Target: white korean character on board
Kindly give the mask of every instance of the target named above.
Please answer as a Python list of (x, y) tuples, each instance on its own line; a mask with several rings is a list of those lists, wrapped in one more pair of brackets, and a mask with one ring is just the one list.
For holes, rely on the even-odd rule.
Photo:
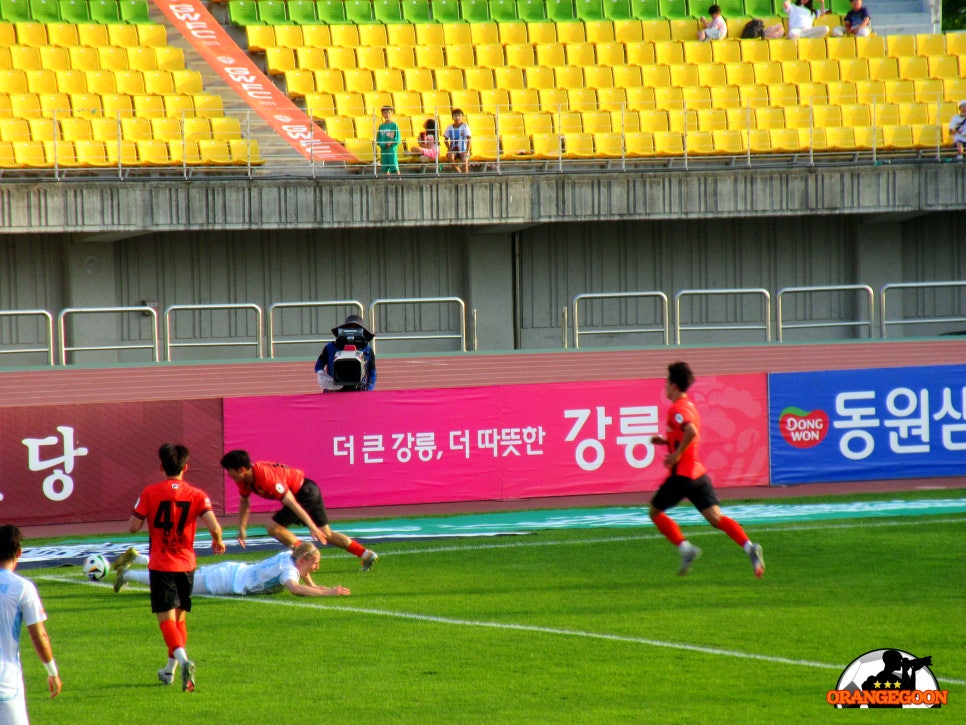
[(348, 457), (350, 465), (354, 463), (355, 458), (354, 441), (354, 436), (338, 436), (333, 438), (333, 455), (337, 457)]
[(500, 430), (500, 442), (502, 445), (502, 457), (506, 457), (511, 455), (519, 457), (521, 455), (519, 450), (522, 444), (522, 433), (520, 428), (505, 428)]
[(920, 390), (918, 396), (913, 390), (906, 388), (897, 388), (890, 391), (886, 398), (886, 408), (889, 413), (898, 417), (883, 420), (886, 427), (895, 429), (889, 433), (890, 449), (896, 453), (928, 453), (930, 449), (929, 409), (928, 404), (928, 391), (924, 389)]
[(943, 447), (947, 450), (956, 451), (966, 450), (966, 387), (962, 387), (957, 391), (959, 396), (958, 409), (953, 402), (954, 391), (949, 388), (943, 388), (942, 395), (942, 405), (939, 411), (932, 416), (935, 421), (944, 421), (948, 419), (962, 421), (958, 423), (942, 423), (942, 437)]
[(477, 432), (477, 447), (482, 450), (492, 450), (495, 458), (497, 455), (499, 439), (499, 432), (495, 429), (482, 429)]
[[(41, 471), (53, 468), (53, 472), (44, 479), (43, 494), (52, 501), (63, 501), (72, 494), (74, 486), (71, 474), (74, 469), (76, 457), (88, 455), (88, 449), (84, 447), (74, 447), (74, 428), (67, 426), (57, 426), (57, 430), (61, 435), (62, 441), (56, 435), (43, 438), (27, 438), (20, 441), (28, 448), (28, 466), (30, 471)], [(40, 457), (40, 448), (61, 444), (62, 455), (43, 460)]]
[[(613, 422), (613, 418), (606, 415), (604, 406), (597, 406), (595, 410), (596, 414), (596, 436), (580, 441), (575, 451), (575, 459), (581, 470), (590, 471), (598, 470), (605, 460), (605, 453), (602, 441), (606, 439), (606, 429)], [(588, 409), (564, 410), (564, 418), (572, 418), (576, 421), (565, 439), (567, 442), (575, 440), (580, 433), (584, 425), (591, 417), (592, 411)]]
[[(631, 467), (641, 469), (645, 468), (653, 461), (655, 454), (654, 445), (651, 441), (651, 437), (658, 434), (660, 430), (657, 406), (620, 407), (620, 416), (619, 423), (621, 435), (617, 437), (617, 443), (625, 447), (625, 459)], [(634, 455), (639, 449), (642, 455)]]
[(536, 448), (535, 446), (542, 445), (545, 437), (545, 432), (542, 426), (535, 427), (527, 427), (522, 430), (522, 438), (523, 442), (526, 446), (526, 456), (539, 455), (543, 455), (544, 451)]
[(416, 432), (414, 446), (420, 460), (425, 461), (423, 462), (432, 460), (436, 451), (435, 435), (434, 432)]
[(383, 436), (380, 434), (367, 434), (363, 436), (362, 450), (364, 463), (382, 463), (383, 459), (381, 454), (385, 451), (384, 447)]
[(397, 434), (392, 434), (393, 442), (393, 448), (396, 452), (396, 457), (398, 461), (405, 463), (412, 459), (413, 435), (408, 433), (399, 433)]
[(452, 451), (462, 451), (467, 460), (470, 456), (470, 437), (468, 429), (459, 431), (449, 431), (449, 449)]
[[(880, 420), (874, 417), (876, 412), (875, 407), (862, 405), (866, 401), (875, 402), (875, 391), (850, 391), (837, 394), (835, 399), (836, 413), (841, 418), (833, 422), (833, 428), (847, 430), (840, 440), (839, 447), (843, 456), (851, 460), (864, 460), (874, 451), (874, 439), (869, 430), (880, 427)], [(852, 446), (854, 441), (858, 447)]]

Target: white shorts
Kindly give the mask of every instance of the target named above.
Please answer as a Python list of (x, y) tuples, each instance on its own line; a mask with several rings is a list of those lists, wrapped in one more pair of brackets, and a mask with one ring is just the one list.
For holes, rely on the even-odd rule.
[(7, 725), (29, 725), (29, 721), (27, 713), (25, 695), (22, 689), (20, 694), (9, 699), (4, 700), (0, 700), (0, 723)]
[(726, 31), (714, 27), (710, 27), (705, 30), (705, 36), (707, 40), (719, 40), (723, 38)]
[(195, 574), (194, 594), (208, 594), (226, 596), (235, 595), (234, 583), (237, 572), (246, 565), (240, 562), (223, 562), (218, 564), (205, 566), (198, 569)]

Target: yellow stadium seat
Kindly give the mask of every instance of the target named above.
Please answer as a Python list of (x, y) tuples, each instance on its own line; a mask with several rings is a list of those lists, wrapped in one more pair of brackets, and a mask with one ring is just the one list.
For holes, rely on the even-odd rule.
[(182, 124), (182, 133), (184, 138), (190, 140), (211, 139), (211, 126), (207, 119), (191, 117), (183, 119)]
[(822, 106), (815, 106), (813, 109), (813, 123), (816, 128), (838, 127), (843, 125), (843, 119), (841, 107), (837, 105), (826, 105)]
[(915, 56), (916, 52), (916, 35), (887, 35), (886, 40), (887, 52), (889, 56), (895, 58)]
[[(14, 25), (16, 33), (17, 42), (21, 45), (26, 45), (39, 47), (47, 44), (46, 26), (42, 23), (30, 22), (16, 22)], [(106, 31), (104, 31), (104, 37), (106, 41)]]
[(693, 110), (686, 111), (682, 108), (677, 108), (673, 109), (669, 109), (667, 113), (669, 131), (683, 133), (697, 129), (697, 112)]
[(884, 136), (882, 128), (872, 127), (856, 127), (852, 129), (854, 136), (855, 149), (859, 150), (880, 149), (884, 146)]
[(781, 83), (773, 84), (767, 86), (767, 90), (768, 102), (770, 106), (782, 108), (799, 104), (798, 90), (798, 86), (794, 84)]
[(138, 23), (136, 26), (138, 35), (139, 46), (162, 47), (168, 45), (166, 26), (159, 23), (155, 24)]
[[(528, 42), (527, 26), (523, 23), (519, 22), (502, 22), (497, 24), (498, 30), (498, 43), (504, 44), (515, 43), (523, 43)], [(474, 24), (470, 27), (475, 27), (482, 24)], [(473, 45), (479, 45), (475, 41)]]
[(786, 129), (772, 129), (768, 130), (771, 150), (777, 153), (798, 153), (807, 150), (807, 146), (803, 144), (801, 133), (804, 129), (785, 128)]
[(641, 132), (641, 128), (640, 111), (619, 110), (621, 111), (611, 111), (611, 124), (615, 132), (625, 133), (636, 132)]
[(512, 44), (505, 47), (505, 62), (507, 66), (522, 68), (530, 67), (536, 64), (535, 59), (534, 46), (528, 43), (526, 44)]
[(144, 83), (144, 91), (146, 94), (161, 95), (175, 92), (172, 77), (169, 71), (149, 70), (147, 71), (142, 71), (142, 75)]
[(57, 118), (69, 116), (71, 112), (69, 100), (67, 94), (55, 92), (56, 93), (43, 93), (37, 94), (41, 110), (41, 115), (47, 118)]
[(523, 79), (523, 68), (506, 67), (508, 68), (493, 68), (493, 78), (496, 83), (496, 88), (502, 88), (507, 91), (513, 88), (526, 88), (526, 84)]
[(42, 117), (39, 97), (37, 94), (29, 93), (9, 94), (12, 115), (16, 117), (29, 119)]
[(625, 55), (627, 64), (635, 66), (645, 66), (655, 63), (655, 50), (654, 43), (649, 41), (640, 41), (625, 44)]
[[(957, 103), (964, 98), (966, 98), (966, 71), (961, 78), (954, 79), (947, 79), (943, 81), (943, 96), (944, 100)], [(962, 59), (960, 63), (965, 63)]]
[(683, 63), (670, 66), (670, 85), (682, 88), (695, 86), (699, 84), (698, 68), (696, 64)]
[[(342, 25), (332, 25), (328, 26), (329, 32), (329, 47), (344, 48), (354, 48), (360, 45), (359, 26), (354, 24), (346, 24)], [(303, 30), (303, 40), (307, 39)]]
[(712, 102), (710, 89), (706, 87), (697, 87), (692, 87), (682, 88), (682, 99), (688, 108), (693, 109), (712, 108)]
[(900, 125), (899, 107), (897, 103), (878, 102), (870, 106), (872, 117), (872, 125), (880, 127), (889, 126)]
[(24, 119), (4, 117), (0, 117), (0, 139), (6, 142), (21, 141), (27, 141), (31, 139), (29, 123)]
[(639, 124), (640, 130), (652, 133), (661, 132), (667, 132), (671, 128), (668, 111), (663, 110), (652, 109), (638, 111)]
[(812, 60), (809, 62), (811, 70), (811, 81), (817, 83), (826, 83), (840, 81), (840, 68), (839, 61), (824, 59)]
[[(737, 127), (742, 127), (751, 122), (756, 129), (762, 129), (785, 128), (785, 109), (777, 107), (769, 107), (765, 108), (751, 109), (753, 114), (751, 118), (742, 119), (738, 117), (733, 118), (735, 123), (740, 125)], [(745, 109), (735, 109), (737, 114)]]
[(108, 43), (113, 46), (130, 48), (139, 47), (140, 43), (136, 26), (134, 25), (112, 23), (107, 25), (108, 37)]
[[(44, 46), (36, 50), (39, 50), (40, 67), (50, 70), (57, 71), (72, 69), (74, 68), (71, 62), (71, 57), (69, 51), (65, 48), (54, 46)], [(97, 59), (97, 54), (94, 49), (78, 47), (78, 50), (84, 50), (93, 54), (93, 58), (89, 53), (86, 57), (88, 65), (92, 62), (99, 62)], [(75, 70), (82, 70), (85, 68), (79, 67)], [(13, 62), (11, 59), (11, 67)]]
[(799, 101), (802, 106), (812, 105), (823, 105), (828, 104), (828, 92), (826, 83), (807, 83), (799, 84), (798, 89)]
[(27, 121), (30, 132), (30, 139), (36, 141), (46, 141), (61, 140), (61, 136), (58, 122), (51, 118), (32, 118)]
[(927, 58), (929, 77), (935, 79), (956, 79), (960, 77), (959, 65), (960, 59), (955, 56), (949, 55), (935, 55)]
[[(586, 67), (595, 66), (597, 62), (595, 48), (594, 44), (589, 42), (582, 43), (571, 43), (566, 46), (565, 51), (565, 63), (572, 66)], [(537, 46), (538, 54), (539, 59), (539, 48), (542, 46)]]
[[(568, 65), (563, 43), (557, 43), (548, 44), (539, 44), (535, 46), (536, 60), (536, 64), (543, 66), (554, 67), (559, 67)], [(509, 63), (509, 47), (507, 50)]]
[(728, 117), (725, 109), (717, 109), (705, 108), (696, 110), (697, 126), (698, 130), (707, 131), (724, 130), (728, 128)]
[(569, 105), (571, 109), (576, 111), (595, 110), (597, 106), (596, 90), (588, 88), (574, 88), (568, 90)]
[(566, 90), (583, 88), (585, 87), (584, 76), (584, 69), (579, 67), (569, 66), (563, 66), (554, 68), (553, 69), (555, 84), (558, 87)]
[(586, 111), (582, 112), (582, 130), (587, 133), (595, 134), (612, 132), (612, 127), (611, 114), (607, 111), (599, 110), (601, 111)]
[(450, 117), (452, 108), (449, 92), (445, 90), (424, 91), (422, 94), (424, 112), (430, 113), (434, 113), (441, 117)]
[(446, 45), (455, 44), (472, 44), (475, 42), (499, 42), (498, 29), (496, 25), (492, 23), (482, 23), (480, 28), (476, 29), (477, 35), (476, 40), (474, 41), (472, 24), (464, 23), (446, 23), (442, 25), (444, 42)]
[(16, 167), (29, 168), (43, 168), (53, 165), (48, 163), (43, 142), (37, 141), (19, 141), (13, 143), (13, 148)]
[(443, 46), (418, 46), (415, 48), (416, 66), (421, 68), (434, 69), (445, 67), (445, 60)]
[(354, 137), (355, 131), (355, 126), (353, 118), (337, 115), (327, 118), (325, 125), (326, 133), (334, 139), (343, 141)]
[(916, 56), (912, 57), (905, 56), (897, 58), (899, 79), (911, 80), (916, 81), (930, 78), (928, 58)]
[(444, 25), (431, 23), (421, 23), (415, 25), (416, 45), (445, 45)]
[(654, 88), (663, 87), (668, 87), (671, 83), (670, 66), (661, 64), (663, 65), (655, 65), (645, 66), (641, 68), (641, 76), (643, 81), (643, 85)]
[(668, 21), (671, 40), (680, 41), (693, 41), (697, 40), (699, 27), (697, 20), (691, 19), (671, 19)]
[(182, 136), (182, 129), (180, 120), (172, 117), (150, 118), (151, 132), (151, 138), (167, 141), (180, 139)]
[(357, 164), (373, 166), (376, 158), (374, 141), (366, 139), (345, 138), (343, 143), (347, 151), (356, 159)]
[(729, 63), (725, 64), (725, 71), (728, 84), (734, 86), (742, 86), (754, 84), (754, 64), (741, 62), (742, 63)]
[(549, 112), (556, 112), (562, 109), (569, 109), (569, 98), (566, 89), (558, 88), (544, 88), (538, 91), (539, 105), (539, 110)]
[(523, 159), (532, 157), (532, 149), (529, 135), (522, 133), (501, 133), (500, 140), (501, 150), (503, 158), (514, 160), (519, 159)]
[(533, 158), (544, 159), (558, 159), (562, 156), (563, 150), (561, 136), (555, 133), (530, 134), (533, 153)]
[(139, 162), (136, 143), (130, 140), (118, 139), (117, 138), (109, 141), (104, 141), (106, 159), (108, 165), (117, 166), (136, 166)]
[(128, 67), (133, 70), (145, 71), (157, 69), (157, 62), (155, 49), (148, 47), (144, 48), (140, 47), (127, 47), (128, 61)]
[(395, 68), (385, 68), (374, 71), (373, 75), (375, 86), (378, 90), (392, 92), (405, 90), (405, 82), (403, 72)]
[(88, 89), (87, 86), (87, 75), (85, 71), (81, 70), (58, 70), (54, 72), (55, 78), (55, 90), (62, 92), (71, 94), (76, 93), (86, 93)]
[(850, 151), (856, 149), (854, 133), (852, 128), (844, 127), (830, 127), (824, 129), (825, 143), (825, 149), (832, 150)]
[(870, 103), (884, 101), (886, 97), (885, 88), (885, 83), (881, 81), (860, 81), (856, 82), (856, 95), (860, 102)]
[(811, 66), (807, 61), (791, 60), (789, 61), (781, 61), (782, 82), (795, 84), (811, 82)]
[(98, 57), (101, 69), (116, 71), (129, 70), (127, 49), (112, 47), (108, 46), (97, 48)]
[(622, 44), (644, 40), (642, 24), (640, 20), (633, 19), (627, 20), (618, 20), (614, 21), (613, 26), (614, 35), (613, 40)]
[(369, 140), (374, 140), (376, 135), (378, 117), (369, 115), (353, 118), (353, 132), (351, 137)]
[(771, 137), (768, 129), (751, 129), (748, 133), (748, 144), (750, 152), (754, 154), (771, 153), (773, 150), (771, 146)]
[(583, 72), (584, 84), (588, 87), (598, 90), (614, 87), (614, 76), (612, 67), (608, 66), (591, 66), (583, 68)]
[[(274, 45), (289, 48), (297, 48), (305, 45), (304, 38), (302, 32), (302, 27), (298, 25), (276, 25), (273, 32), (275, 41)], [(162, 47), (180, 49), (175, 46), (168, 46), (166, 45)], [(259, 27), (257, 26), (246, 26), (246, 32), (249, 27)]]
[(105, 167), (111, 164), (109, 160), (104, 142), (90, 139), (82, 139), (73, 142), (74, 153), (77, 166), (84, 167)]
[[(552, 123), (551, 131), (561, 134), (583, 132), (583, 115), (581, 112), (566, 110), (561, 110), (552, 114), (541, 114), (550, 116)], [(539, 124), (539, 128), (531, 130), (528, 125), (527, 120), (527, 116), (525, 114), (524, 123), (529, 133), (543, 133), (548, 131), (543, 126), (543, 124)]]
[(755, 83), (763, 85), (783, 83), (782, 68), (781, 64), (775, 61), (761, 61), (753, 63), (754, 75), (754, 79)]
[[(489, 68), (498, 68), (506, 66), (506, 59), (504, 56), (504, 48), (500, 43), (493, 44), (483, 44), (476, 46), (475, 50), (477, 66)], [(528, 44), (517, 44), (520, 48), (529, 47)]]
[(69, 47), (73, 47), (79, 45), (77, 26), (72, 23), (52, 23), (46, 25), (47, 43), (52, 46)]
[[(465, 89), (463, 90), (455, 90), (451, 91), (451, 102), (453, 106), (460, 108), (466, 113), (471, 115), (478, 114), (482, 112), (481, 100), (479, 91), (471, 89)], [(474, 127), (476, 123), (474, 119)]]
[(944, 88), (943, 81), (930, 79), (914, 80), (915, 96), (915, 101), (936, 104), (944, 100)]
[(639, 65), (628, 65), (612, 67), (615, 88), (616, 87), (627, 89), (642, 86), (643, 84), (641, 69)]
[(57, 91), (57, 78), (54, 71), (43, 69), (25, 71), (27, 87), (27, 91), (31, 93), (52, 93)]
[(727, 79), (725, 71), (725, 67), (723, 63), (706, 63), (697, 65), (698, 81), (699, 85), (709, 88), (713, 88), (717, 86), (722, 86), (727, 84)]
[(397, 113), (412, 116), (423, 112), (422, 97), (419, 92), (406, 90), (407, 91), (397, 91), (391, 93), (393, 105)]
[(532, 44), (557, 42), (556, 23), (548, 22), (535, 22), (531, 23), (526, 23), (527, 31), (527, 39)]
[(863, 58), (857, 58), (853, 59), (845, 59), (839, 60), (839, 76), (841, 80), (854, 82), (870, 80), (870, 72), (868, 60)]
[(912, 131), (912, 127), (908, 125), (895, 125), (882, 128), (883, 140), (883, 147), (888, 149), (903, 150), (914, 148), (914, 143)]
[(240, 120), (235, 117), (222, 116), (217, 118), (210, 119), (211, 131), (212, 138), (226, 140), (238, 139), (242, 138)]
[(197, 142), (201, 165), (225, 165), (232, 164), (233, 162), (227, 141), (212, 139), (202, 139)]
[(418, 44), (415, 26), (407, 23), (399, 23), (395, 24), (389, 24), (386, 26), (387, 38), (387, 43), (386, 47), (399, 46), (408, 46), (413, 47)]
[(717, 155), (726, 155), (731, 156), (745, 154), (748, 149), (745, 134), (738, 130), (728, 130), (718, 131), (712, 134), (713, 148), (713, 153)]
[(856, 57), (869, 59), (886, 57), (888, 55), (887, 50), (885, 36), (873, 35), (863, 37), (855, 37), (856, 51)]
[(795, 41), (798, 47), (798, 55), (799, 59), (812, 61), (819, 60), (825, 60), (827, 57), (826, 43), (824, 38), (800, 38)]
[(202, 164), (198, 146), (198, 142), (191, 142), (180, 140), (178, 141), (168, 141), (167, 143), (170, 162), (175, 165), (188, 165), (193, 166)]
[(586, 36), (584, 23), (580, 22), (562, 22), (556, 24), (557, 42), (566, 43), (584, 42), (587, 40)]
[(740, 99), (738, 91), (738, 86), (725, 85), (711, 87), (712, 106), (718, 108), (736, 108), (740, 107)]
[(642, 86), (626, 87), (627, 108), (634, 111), (651, 110), (656, 108), (654, 89), (650, 87)]
[(578, 159), (593, 158), (597, 156), (594, 144), (594, 138), (593, 134), (584, 132), (563, 133), (563, 152), (565, 157)]
[(604, 158), (622, 158), (624, 155), (623, 137), (621, 133), (613, 132), (601, 132), (593, 134), (593, 141), (596, 156)]
[(769, 39), (765, 41), (768, 48), (768, 56), (770, 60), (782, 62), (793, 61), (798, 60), (798, 48), (795, 40), (784, 38), (778, 39)]
[(465, 88), (465, 80), (461, 68), (439, 68), (432, 71), (435, 88), (451, 91), (457, 90), (461, 90)]
[(911, 81), (901, 80), (885, 81), (885, 90), (886, 100), (890, 102), (903, 103), (915, 101), (915, 84)]
[(653, 44), (654, 48), (655, 62), (661, 64), (671, 65), (683, 63), (684, 61), (683, 43), (677, 40), (659, 41)]
[(723, 43), (717, 42), (711, 42), (712, 62), (719, 64), (734, 62), (741, 62), (741, 47), (740, 43), (734, 42)]
[(407, 46), (390, 46), (385, 49), (387, 67), (403, 70), (416, 67), (415, 48)]
[(943, 131), (939, 125), (933, 124), (912, 127), (914, 147), (926, 149), (936, 149), (938, 151), (946, 142)]
[[(373, 24), (361, 24), (357, 26), (360, 46), (386, 47), (388, 43), (388, 35), (385, 24), (380, 23)], [(334, 36), (333, 32), (333, 43), (335, 44)]]
[(630, 132), (625, 135), (625, 153), (628, 157), (639, 158), (647, 158), (655, 156), (656, 152), (654, 134), (643, 130), (639, 132)]
[(270, 25), (247, 25), (245, 29), (247, 47), (250, 52), (264, 52), (269, 48), (276, 47), (274, 26)]
[(613, 21), (609, 20), (589, 20), (584, 23), (586, 41), (595, 44), (614, 42), (616, 38), (616, 31)]
[(652, 42), (671, 39), (670, 27), (667, 19), (649, 19), (642, 22), (642, 27), (643, 39)]
[(597, 88), (598, 106), (600, 110), (609, 112), (622, 110), (626, 105), (626, 93), (625, 89), (617, 87), (612, 87), (608, 88)]
[(6, 141), (0, 141), (0, 168), (17, 168), (17, 164), (13, 148), (13, 143)]
[(497, 128), (500, 135), (526, 135), (524, 124), (523, 113), (515, 111), (502, 112), (496, 117)]
[(180, 47), (170, 46), (156, 48), (152, 48), (156, 58), (156, 67), (161, 70), (176, 71), (185, 69), (185, 61), (184, 52)]
[(696, 64), (701, 63), (709, 63), (713, 62), (713, 58), (712, 51), (713, 43), (708, 42), (702, 43), (691, 42), (683, 44), (683, 62)]
[(132, 98), (130, 95), (116, 93), (114, 94), (102, 94), (101, 97), (103, 112), (105, 117), (114, 119), (119, 118), (127, 118), (133, 116), (134, 112)]
[(361, 92), (345, 91), (332, 94), (335, 102), (337, 114), (343, 116), (350, 117), (355, 117), (365, 115), (364, 99)]
[[(154, 138), (152, 125), (154, 121), (153, 119), (137, 118), (121, 118), (120, 125), (122, 138), (135, 141)], [(163, 119), (163, 123), (168, 124), (172, 123), (174, 119)]]
[(526, 87), (538, 90), (548, 89), (556, 87), (556, 83), (553, 68), (542, 66), (535, 66), (530, 68), (525, 69), (524, 74)]
[(654, 154), (664, 156), (682, 156), (684, 153), (684, 135), (680, 132), (673, 131), (653, 133)]
[(464, 69), (462, 68), (473, 67), (476, 63), (473, 45), (460, 44), (446, 45), (445, 52), (445, 63), (446, 67)]
[(191, 95), (202, 94), (204, 90), (202, 77), (199, 71), (187, 69), (171, 71), (172, 82), (176, 93), (181, 93)]
[(103, 114), (103, 107), (100, 95), (92, 93), (77, 93), (75, 94), (68, 94), (68, 100), (72, 114), (78, 117), (87, 119), (102, 116)]
[[(748, 17), (725, 17), (727, 29), (726, 39), (740, 39), (743, 30), (748, 21)], [(710, 45), (714, 43), (707, 43)]]
[(966, 33), (959, 32), (957, 33), (947, 33), (945, 36), (946, 48), (945, 53), (962, 57), (966, 54)]
[(741, 57), (742, 61), (748, 63), (762, 62), (770, 60), (770, 50), (768, 44), (756, 39), (736, 40), (740, 47)]
[[(292, 98), (300, 98), (316, 92), (316, 80), (317, 72), (305, 69), (298, 69), (284, 72), (285, 84), (285, 89), (288, 96)], [(341, 74), (338, 75), (340, 88), (342, 87), (342, 79)]]
[(768, 88), (756, 85), (741, 85), (738, 88), (740, 102), (743, 107), (760, 107), (769, 105)]
[(357, 68), (373, 71), (387, 67), (386, 53), (383, 47), (371, 46), (360, 46), (354, 49), (355, 55), (355, 64)]
[(524, 88), (518, 89), (509, 89), (510, 103), (513, 110), (525, 113), (532, 112), (536, 112), (540, 106), (538, 90)]
[(849, 127), (872, 126), (872, 115), (870, 106), (863, 104), (845, 104), (840, 106), (842, 125)]
[(17, 45), (8, 49), (11, 59), (10, 68), (24, 72), (40, 70), (44, 68), (39, 48), (34, 46), (22, 45)]
[(92, 131), (90, 122), (88, 119), (73, 117), (67, 117), (59, 120), (60, 129), (62, 138), (67, 141), (88, 140), (92, 139)]
[(858, 57), (855, 40), (855, 36), (844, 36), (840, 37), (830, 37), (826, 39), (826, 54), (829, 59), (843, 60), (854, 59)]
[(510, 105), (510, 100), (508, 91), (503, 88), (496, 88), (492, 89), (485, 89), (480, 92), (481, 98), (481, 104), (486, 111), (492, 113), (509, 111)]
[(841, 81), (826, 84), (827, 89), (828, 101), (829, 105), (836, 105), (853, 104), (857, 102), (858, 97), (855, 83), (847, 81)]
[(474, 131), (473, 139), (471, 147), (470, 160), (478, 162), (488, 162), (495, 161), (500, 157), (499, 140), (496, 136), (482, 135)]

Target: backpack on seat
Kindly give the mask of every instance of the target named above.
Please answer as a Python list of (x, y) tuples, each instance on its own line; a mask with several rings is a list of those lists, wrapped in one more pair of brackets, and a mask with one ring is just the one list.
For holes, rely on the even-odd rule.
[(740, 39), (762, 39), (765, 37), (764, 28), (764, 22), (760, 19), (755, 18), (749, 21), (744, 27), (740, 35)]

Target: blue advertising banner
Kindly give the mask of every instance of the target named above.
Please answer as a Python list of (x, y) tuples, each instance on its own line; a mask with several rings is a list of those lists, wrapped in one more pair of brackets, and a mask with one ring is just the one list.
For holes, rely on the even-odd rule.
[(776, 484), (961, 476), (966, 472), (966, 366), (959, 365), (774, 374), (769, 375), (769, 430), (771, 457), (771, 481)]

